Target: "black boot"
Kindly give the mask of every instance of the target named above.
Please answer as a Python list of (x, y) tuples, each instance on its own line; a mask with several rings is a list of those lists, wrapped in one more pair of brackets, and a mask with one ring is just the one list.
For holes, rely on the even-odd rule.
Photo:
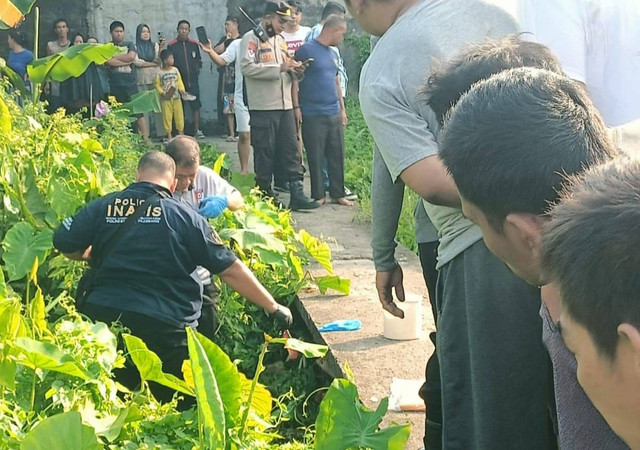
[(294, 210), (306, 210), (315, 209), (321, 206), (320, 203), (312, 199), (306, 197), (303, 192), (303, 184), (301, 180), (296, 181), (290, 181), (290, 200), (289, 209)]

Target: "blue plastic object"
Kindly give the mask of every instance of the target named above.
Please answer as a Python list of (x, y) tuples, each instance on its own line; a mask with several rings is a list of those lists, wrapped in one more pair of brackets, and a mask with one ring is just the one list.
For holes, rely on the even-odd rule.
[(360, 320), (354, 319), (356, 320), (338, 320), (325, 324), (317, 330), (321, 332), (342, 331), (356, 331), (362, 329), (362, 324)]

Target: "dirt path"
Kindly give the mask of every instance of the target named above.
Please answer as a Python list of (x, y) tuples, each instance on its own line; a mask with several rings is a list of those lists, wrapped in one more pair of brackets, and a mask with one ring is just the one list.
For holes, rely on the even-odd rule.
[[(305, 229), (314, 235), (322, 236), (329, 242), (332, 251), (334, 271), (338, 276), (351, 279), (351, 293), (348, 297), (337, 295), (324, 296), (314, 290), (301, 294), (302, 303), (316, 326), (339, 319), (361, 319), (363, 326), (361, 330), (353, 332), (335, 332), (321, 334), (342, 368), (347, 362), (354, 373), (362, 402), (370, 408), (375, 408), (380, 400), (389, 395), (392, 378), (424, 379), (424, 370), (427, 359), (434, 349), (427, 336), (434, 326), (419, 261), (416, 255), (404, 248), (398, 248), (396, 255), (404, 270), (404, 284), (406, 292), (423, 295), (423, 333), (420, 339), (409, 341), (393, 341), (383, 337), (383, 314), (375, 292), (374, 279), (375, 274), (370, 245), (371, 236), (369, 223), (360, 223), (354, 219), (357, 207), (350, 208), (331, 204), (327, 204), (314, 211), (293, 213), (296, 229)], [(411, 435), (407, 449), (414, 450), (421, 447), (424, 430), (424, 413), (391, 413), (388, 420), (400, 423), (412, 422)], [(208, 139), (230, 155), (233, 166), (237, 171), (238, 160), (235, 143), (227, 143), (220, 139)], [(288, 195), (282, 195), (283, 199), (288, 201)], [(309, 192), (307, 179), (305, 192)]]

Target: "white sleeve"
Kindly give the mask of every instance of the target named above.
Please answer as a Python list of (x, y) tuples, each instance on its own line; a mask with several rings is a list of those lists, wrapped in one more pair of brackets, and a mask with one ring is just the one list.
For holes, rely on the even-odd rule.
[(560, 61), (564, 71), (568, 76), (582, 83), (586, 83), (586, 70), (588, 55), (588, 30), (589, 26), (587, 10), (589, 1), (585, 0), (522, 0), (520, 5), (519, 16), (523, 33), (525, 38), (545, 45), (550, 48)]
[(226, 62), (228, 66), (235, 61), (237, 54), (237, 50), (240, 44), (241, 39), (235, 39), (225, 50), (220, 56)]

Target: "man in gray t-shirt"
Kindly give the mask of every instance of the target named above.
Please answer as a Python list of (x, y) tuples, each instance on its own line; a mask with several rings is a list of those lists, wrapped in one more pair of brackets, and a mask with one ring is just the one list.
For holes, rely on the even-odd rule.
[[(456, 188), (437, 156), (437, 120), (418, 92), (429, 73), (432, 59), (446, 60), (467, 44), (488, 37), (500, 37), (517, 31), (516, 22), (502, 10), (479, 1), (459, 0), (440, 1), (426, 0), (408, 5), (399, 1), (369, 2), (362, 0), (350, 0), (347, 5), (354, 17), (365, 30), (381, 37), (362, 71), (360, 86), (360, 99), (364, 115), (376, 143), (372, 191), (373, 201), (378, 211), (386, 208), (377, 193), (392, 191), (402, 193), (397, 184), (405, 183), (430, 203), (424, 205), (440, 236), (438, 296), (438, 355), (442, 380), (442, 447), (447, 448), (551, 448), (554, 440), (550, 435), (546, 399), (548, 385), (547, 358), (541, 343), (541, 323), (537, 312), (539, 293), (519, 280), (496, 258), (491, 255), (482, 242), (480, 231), (463, 217)], [(390, 269), (390, 285), (401, 285), (393, 276), (401, 270), (396, 266)], [(390, 206), (399, 201), (397, 195), (385, 198)], [(374, 249), (379, 236), (375, 233), (377, 217), (374, 209)], [(427, 434), (427, 448), (433, 448)]]

